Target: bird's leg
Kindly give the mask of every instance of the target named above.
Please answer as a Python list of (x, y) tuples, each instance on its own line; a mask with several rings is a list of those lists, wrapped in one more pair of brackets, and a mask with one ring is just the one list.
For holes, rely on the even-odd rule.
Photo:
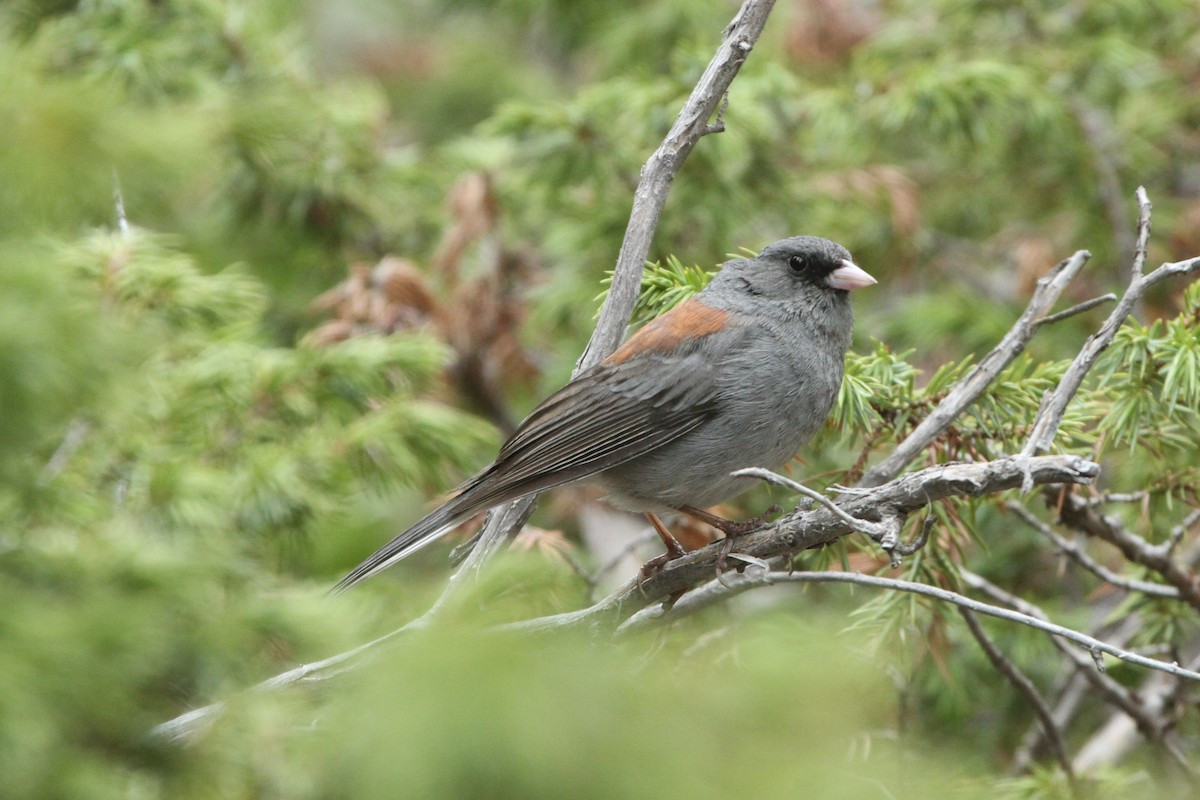
[(762, 514), (749, 520), (741, 521), (730, 520), (691, 506), (681, 506), (679, 510), (710, 525), (723, 533), (725, 537), (722, 544), (716, 563), (716, 569), (719, 575), (727, 569), (727, 558), (732, 551), (733, 540), (737, 537), (762, 528), (768, 518), (781, 512), (783, 508), (774, 504)]
[(656, 515), (647, 511), (644, 515), (658, 534), (666, 549), (665, 553), (646, 562), (641, 569), (642, 578), (648, 577), (660, 571), (665, 564), (686, 554), (686, 551)]
[[(658, 534), (666, 548), (665, 553), (646, 562), (643, 566), (639, 575), (639, 588), (642, 581), (661, 570), (665, 564), (686, 554), (686, 551), (656, 515), (647, 511), (644, 515)], [(684, 594), (685, 590), (678, 590), (663, 601), (663, 610), (669, 610), (680, 597)]]

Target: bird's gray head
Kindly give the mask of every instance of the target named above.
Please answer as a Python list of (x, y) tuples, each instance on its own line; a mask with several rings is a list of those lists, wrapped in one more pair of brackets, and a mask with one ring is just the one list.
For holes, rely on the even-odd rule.
[(776, 301), (786, 307), (800, 310), (813, 305), (824, 307), (848, 305), (848, 292), (876, 283), (875, 279), (852, 262), (850, 253), (842, 246), (827, 239), (813, 236), (797, 236), (778, 241), (768, 246), (754, 259), (736, 259), (725, 264), (710, 285), (710, 289), (728, 300), (738, 297), (751, 302)]

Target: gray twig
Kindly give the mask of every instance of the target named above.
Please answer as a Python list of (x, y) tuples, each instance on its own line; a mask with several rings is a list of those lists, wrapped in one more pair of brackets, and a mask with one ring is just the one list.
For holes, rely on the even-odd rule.
[(1048, 539), (1062, 552), (1081, 567), (1109, 584), (1128, 591), (1133, 591), (1152, 596), (1176, 599), (1180, 599), (1180, 591), (1175, 587), (1121, 576), (1090, 558), (1077, 544), (1062, 537), (1049, 525), (1036, 517), (1021, 504), (1010, 500), (1004, 506), (1023, 520), (1028, 526)]
[(936, 516), (930, 511), (924, 519), (919, 532), (916, 537), (908, 543), (899, 542), (895, 549), (895, 553), (901, 556), (906, 556), (911, 555), (924, 548), (928, 542), (931, 531), (937, 520)]
[(1037, 321), (1038, 326), (1052, 324), (1085, 312), (1105, 303), (1117, 301), (1117, 295), (1110, 292), (1080, 303), (1067, 309), (1045, 317)]
[(1067, 407), (1084, 379), (1103, 352), (1107, 348), (1146, 289), (1165, 278), (1200, 269), (1200, 258), (1164, 264), (1149, 275), (1143, 276), (1151, 224), (1151, 204), (1144, 188), (1139, 186), (1136, 193), (1139, 206), (1139, 217), (1130, 284), (1114, 309), (1097, 332), (1088, 338), (1039, 412), (1023, 452), (1026, 455), (1037, 455), (1048, 451), (1057, 433)]
[[(1180, 682), (1160, 673), (1151, 673), (1149, 677), (1138, 686), (1135, 693), (1147, 719), (1154, 721), (1154, 736), (1147, 735), (1143, 721), (1125, 714), (1123, 709), (1114, 709), (1108, 720), (1080, 745), (1074, 760), (1075, 770), (1090, 772), (1115, 761), (1137, 744), (1139, 735), (1153, 741), (1161, 741), (1162, 748), (1181, 770), (1183, 774), (1194, 782), (1200, 773), (1192, 758), (1182, 752), (1170, 729), (1178, 718), (1180, 706), (1187, 704), (1186, 696), (1181, 690)], [(1189, 669), (1200, 669), (1200, 656), (1188, 663)]]
[[(1028, 466), (1036, 484), (1089, 483), (1099, 474), (1099, 465), (1076, 456), (1046, 456), (1033, 459), (1003, 458), (990, 462), (939, 465), (904, 475), (884, 485), (859, 492), (837, 504), (854, 521), (878, 519), (891, 514), (901, 521), (909, 514), (948, 496), (981, 496), (1020, 486)], [(666, 564), (660, 572), (643, 580), (633, 580), (599, 602), (583, 610), (513, 623), (512, 628), (540, 630), (601, 624), (625, 618), (644, 607), (697, 585), (704, 584), (682, 597), (680, 604), (698, 593), (720, 593), (720, 584), (710, 578), (723, 548), (721, 542), (691, 552)], [(829, 544), (856, 529), (824, 507), (807, 510), (797, 510), (767, 528), (737, 537), (736, 546), (740, 554), (763, 560)]]
[(1164, 558), (1169, 559), (1190, 528), (1200, 521), (1200, 507), (1192, 511), (1180, 524), (1172, 528), (1166, 541), (1159, 545), (1150, 547), (1151, 551)]
[(1112, 492), (1104, 492), (1088, 499), (1089, 504), (1094, 505), (1102, 505), (1110, 503), (1144, 503), (1151, 494), (1144, 490), (1138, 490), (1124, 493)]
[[(1106, 651), (1093, 645), (1098, 641), (1085, 635), (1092, 643), (1082, 642), (1085, 652), (1064, 642), (1058, 638), (1051, 638), (1054, 645), (1072, 662), (1077, 673), (1102, 695), (1105, 702), (1121, 710), (1136, 722), (1138, 728), (1149, 741), (1161, 740), (1161, 721), (1148, 711), (1134, 693), (1116, 681), (1105, 672), (1100, 654)], [(1005, 603), (1020, 612), (1047, 622), (1049, 617), (1038, 607), (1019, 597), (1001, 589), (985, 579), (967, 570), (960, 570), (959, 574), (965, 584), (988, 595), (994, 600)], [(1108, 642), (1108, 647), (1117, 647)]]
[(973, 611), (960, 606), (958, 610), (972, 635), (993, 665), (1031, 705), (1041, 724), (1046, 741), (1069, 781), (1074, 783), (1075, 775), (1060, 731), (1049, 708), (1033, 683), (1014, 663), (1003, 654), (983, 629)]
[[(843, 582), (917, 594), (953, 604), (961, 608), (1024, 625), (1072, 642), (1091, 652), (1103, 653), (1124, 661), (1193, 681), (1200, 681), (1200, 672), (1138, 654), (1115, 646), (1073, 629), (1053, 623), (1044, 618), (983, 602), (949, 590), (917, 582), (851, 572), (825, 571), (813, 572), (756, 571), (733, 576), (725, 593), (730, 594), (762, 585), (815, 582)], [(624, 632), (646, 627), (668, 619), (676, 619), (696, 611), (705, 598), (699, 597), (690, 601), (697, 592), (684, 595), (668, 612), (658, 608), (644, 610), (629, 618), (619, 629)]]
[(850, 516), (840, 508), (829, 498), (823, 494), (787, 477), (763, 468), (745, 468), (729, 473), (736, 477), (753, 477), (788, 489), (818, 502), (855, 531), (863, 533), (876, 541), (881, 541), (892, 531), (892, 526)]
[[(1057, 728), (1065, 731), (1083, 708), (1083, 701), (1090, 696), (1088, 678), (1095, 674), (1090, 664), (1083, 667), (1088, 674), (1084, 675), (1074, 661), (1068, 658), (1063, 665), (1064, 671), (1054, 692), (1057, 699), (1052, 715)], [(1011, 766), (1013, 774), (1024, 774), (1029, 770), (1044, 742), (1044, 730), (1039, 721), (1033, 721), (1013, 755)], [(1113, 630), (1107, 631), (1103, 637), (1108, 643), (1124, 648), (1141, 627), (1137, 618), (1127, 617), (1115, 625)], [(1063, 649), (1071, 647), (1055, 640), (1055, 645)], [(1037, 609), (1039, 616), (1046, 616)], [(985, 594), (997, 599), (985, 590)]]
[(1114, 516), (1100, 514), (1083, 499), (1071, 493), (1063, 495), (1055, 491), (1044, 498), (1048, 508), (1058, 509), (1060, 521), (1067, 526), (1086, 535), (1101, 539), (1116, 547), (1129, 561), (1145, 566), (1161, 575), (1165, 582), (1178, 591), (1178, 597), (1196, 609), (1200, 609), (1200, 579), (1193, 570), (1181, 564), (1170, 555), (1169, 549), (1152, 545), (1142, 537), (1129, 530)]
[(902, 526), (899, 517), (894, 514), (885, 514), (879, 522), (852, 517), (836, 505), (830, 498), (795, 481), (772, 471), (760, 468), (747, 468), (732, 472), (731, 475), (758, 478), (793, 491), (817, 501), (853, 530), (864, 534), (879, 544), (889, 556), (892, 569), (901, 566), (899, 533)]
[(885, 458), (864, 474), (858, 486), (875, 486), (890, 480), (943, 433), (946, 428), (970, 405), (981, 396), (1000, 373), (1025, 347), (1039, 327), (1046, 322), (1045, 316), (1062, 292), (1091, 256), (1089, 252), (1080, 250), (1054, 267), (1046, 276), (1038, 280), (1036, 288), (1025, 310), (999, 343), (962, 379), (958, 382), (931, 413)]
[[(254, 686), (250, 691), (273, 691), (302, 682), (325, 680), (357, 665), (362, 657), (374, 651), (381, 645), (401, 635), (422, 627), (424, 618), (419, 618), (376, 639), (344, 652), (319, 661), (307, 663), (281, 673)], [(219, 701), (185, 713), (152, 729), (152, 735), (174, 742), (186, 742), (208, 727), (225, 708), (227, 701)]]

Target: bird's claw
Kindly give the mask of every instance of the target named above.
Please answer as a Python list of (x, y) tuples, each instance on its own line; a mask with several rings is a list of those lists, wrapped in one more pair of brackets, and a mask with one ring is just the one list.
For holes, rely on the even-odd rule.
[[(646, 580), (660, 573), (669, 562), (683, 555), (685, 551), (681, 549), (678, 553), (666, 552), (645, 562), (639, 572), (637, 583), (638, 590), (645, 596), (644, 584)], [(662, 611), (669, 611), (687, 589), (681, 589), (670, 594), (662, 603)]]

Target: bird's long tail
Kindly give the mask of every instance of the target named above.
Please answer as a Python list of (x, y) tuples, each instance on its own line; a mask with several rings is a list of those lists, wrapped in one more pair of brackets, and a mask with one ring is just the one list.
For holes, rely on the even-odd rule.
[(425, 546), (434, 542), (475, 513), (475, 507), (462, 508), (452, 501), (428, 514), (382, 547), (347, 574), (331, 591), (336, 594), (403, 559)]

